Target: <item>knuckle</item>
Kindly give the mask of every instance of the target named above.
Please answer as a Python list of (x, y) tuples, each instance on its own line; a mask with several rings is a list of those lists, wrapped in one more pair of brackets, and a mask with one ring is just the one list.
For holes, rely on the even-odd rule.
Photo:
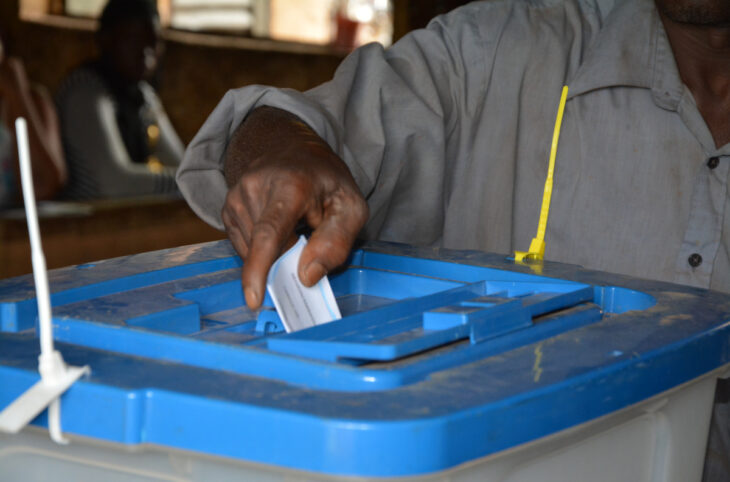
[(339, 249), (334, 249), (334, 248), (329, 251), (329, 255), (325, 264), (326, 269), (329, 271), (339, 266), (346, 261), (347, 257), (349, 253), (349, 249), (343, 249), (342, 246), (338, 246)]
[(248, 210), (246, 206), (243, 202), (239, 202), (231, 206), (232, 216), (241, 221), (245, 221), (247, 218)]
[(274, 199), (270, 204), (270, 210), (278, 215), (279, 215), (283, 212), (292, 204), (293, 199), (286, 199), (288, 200), (280, 199)]
[(245, 223), (248, 218), (248, 214), (249, 210), (247, 204), (237, 196), (231, 195), (231, 191), (229, 191), (221, 213), (223, 222), (225, 226), (233, 226), (239, 223)]
[(238, 189), (241, 193), (250, 194), (256, 194), (259, 189), (262, 183), (262, 179), (258, 175), (250, 174), (243, 174), (238, 183)]
[(230, 188), (226, 194), (224, 203), (224, 207), (234, 206), (241, 203), (242, 199), (240, 190), (235, 187)]
[(339, 194), (341, 207), (347, 214), (347, 218), (351, 220), (353, 224), (357, 224), (358, 227), (363, 225), (367, 222), (369, 215), (369, 206), (359, 191), (355, 190), (346, 189)]
[(267, 219), (263, 219), (256, 222), (253, 229), (252, 236), (253, 242), (261, 243), (270, 242), (279, 238), (281, 238), (281, 228), (279, 224)]
[(311, 192), (311, 181), (308, 177), (297, 175), (293, 173), (289, 173), (277, 179), (274, 187), (277, 191), (282, 194), (282, 198), (294, 205), (300, 205), (306, 202)]
[(322, 260), (325, 267), (330, 270), (342, 264), (346, 259), (349, 253), (349, 243), (344, 232), (337, 230), (331, 232), (326, 236), (319, 236), (316, 251), (318, 258)]

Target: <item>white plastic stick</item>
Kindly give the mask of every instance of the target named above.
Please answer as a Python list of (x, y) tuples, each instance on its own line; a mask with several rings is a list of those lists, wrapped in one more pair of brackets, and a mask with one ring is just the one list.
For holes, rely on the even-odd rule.
[(20, 163), (21, 182), (31, 246), (31, 254), (38, 309), (41, 353), (39, 357), (39, 371), (42, 379), (0, 412), (0, 430), (12, 433), (16, 433), (24, 427), (44, 409), (49, 407), (49, 416), (48, 423), (50, 436), (57, 443), (64, 444), (69, 442), (62, 435), (60, 421), (60, 397), (76, 380), (89, 371), (89, 367), (67, 367), (60, 353), (54, 349), (51, 319), (51, 308), (46, 265), (41, 243), (32, 177), (26, 119), (18, 118), (16, 122), (16, 129)]
[(21, 182), (26, 214), (26, 218), (30, 239), (33, 273), (36, 291), (40, 329), (41, 354), (52, 352), (54, 348), (52, 334), (50, 301), (45, 259), (41, 244), (36, 204), (35, 199), (26, 120), (19, 117), (16, 121), (16, 131), (20, 162)]

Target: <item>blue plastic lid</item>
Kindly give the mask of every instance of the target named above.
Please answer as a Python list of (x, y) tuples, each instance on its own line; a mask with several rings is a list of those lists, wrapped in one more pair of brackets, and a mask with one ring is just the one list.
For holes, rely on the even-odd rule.
[[(329, 276), (344, 319), (286, 335), (269, 299), (258, 314), (244, 307), (240, 283), (240, 261), (225, 241), (127, 257), (53, 271), (50, 276), (54, 317), (54, 336), (68, 364), (92, 366), (91, 376), (75, 384), (63, 398), (63, 431), (126, 444), (148, 443), (323, 473), (363, 476), (403, 476), (437, 471), (549, 435), (625, 407), (697, 377), (730, 361), (727, 321), (730, 296), (670, 284), (633, 279), (555, 263), (541, 265), (542, 275), (501, 256), (470, 252), (422, 250), (378, 242), (353, 253), (346, 269)], [(35, 334), (35, 300), (30, 276), (0, 281), (0, 408), (6, 405), (37, 380), (38, 341)], [(34, 423), (45, 425), (45, 414)]]

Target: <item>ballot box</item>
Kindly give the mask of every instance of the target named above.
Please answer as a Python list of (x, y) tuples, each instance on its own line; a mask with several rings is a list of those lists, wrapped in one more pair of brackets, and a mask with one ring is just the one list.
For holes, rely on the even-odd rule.
[[(17, 435), (0, 434), (0, 480), (129, 481), (317, 480), (540, 481), (695, 481), (701, 476), (716, 378), (727, 375), (730, 365), (730, 295), (587, 270), (578, 266), (547, 262), (521, 265), (508, 256), (374, 243), (355, 250), (343, 269), (329, 276), (343, 319), (286, 334), (269, 298), (256, 314), (245, 307), (240, 286), (240, 261), (228, 242), (222, 241), (130, 256), (50, 271), (54, 338), (67, 363), (91, 369), (61, 397), (62, 430), (72, 443), (58, 446), (49, 439), (45, 411)], [(0, 408), (5, 407), (39, 379), (36, 307), (31, 276), (0, 280)]]

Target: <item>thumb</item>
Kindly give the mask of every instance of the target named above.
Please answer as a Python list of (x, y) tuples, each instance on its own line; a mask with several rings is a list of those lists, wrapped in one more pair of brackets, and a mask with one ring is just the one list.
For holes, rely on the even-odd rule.
[(358, 196), (348, 196), (348, 200), (336, 199), (328, 201), (322, 221), (313, 232), (307, 245), (302, 252), (299, 265), (299, 278), (305, 286), (312, 286), (321, 278), (329, 272), (345, 262), (356, 239), (358, 234), (367, 220), (368, 209), (366, 204), (358, 192)]

